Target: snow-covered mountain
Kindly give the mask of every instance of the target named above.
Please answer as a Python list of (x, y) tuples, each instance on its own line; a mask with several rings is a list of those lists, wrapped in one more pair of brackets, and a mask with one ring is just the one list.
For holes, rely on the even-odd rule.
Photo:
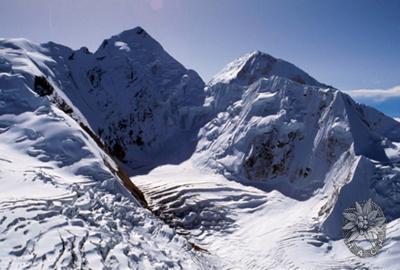
[[(255, 52), (231, 63), (209, 83), (207, 100), (219, 113), (201, 130), (198, 148), (195, 157), (196, 163), (210, 168), (227, 177), (250, 185), (254, 185), (266, 191), (277, 190), (288, 196), (297, 200), (306, 200), (322, 191), (330, 198), (321, 210), (321, 215), (329, 215), (328, 220), (323, 224), (333, 237), (339, 238), (341, 233), (340, 223), (342, 211), (356, 200), (364, 200), (371, 198), (382, 205), (389, 221), (400, 217), (400, 202), (397, 197), (398, 171), (396, 167), (399, 162), (400, 125), (397, 121), (369, 107), (355, 103), (349, 96), (335, 89), (325, 87), (304, 73), (301, 77), (297, 68), (287, 68), (285, 73), (280, 72), (260, 74), (251, 69), (247, 73), (259, 75), (246, 83), (231, 74), (239, 74), (244, 66), (267, 66), (271, 58), (259, 52)], [(364, 183), (354, 183), (357, 171), (364, 173)], [(360, 191), (345, 194), (347, 189), (351, 187)], [(229, 100), (222, 108), (218, 108), (221, 100)], [(239, 72), (233, 70), (237, 62), (246, 62), (238, 66)], [(299, 83), (299, 77), (301, 82), (309, 80), (310, 84)], [(329, 186), (333, 187), (331, 191), (323, 190)], [(241, 78), (249, 76), (241, 74)]]
[[(0, 198), (0, 269), (207, 269), (215, 267), (216, 262), (209, 266), (204, 254), (195, 251), (192, 244), (184, 237), (178, 234), (148, 210), (140, 194), (116, 160), (85, 125), (76, 120), (86, 120), (84, 114), (74, 107), (64, 92), (77, 90), (68, 87), (64, 71), (68, 68), (63, 66), (64, 59), (53, 56), (50, 51), (73, 51), (55, 44), (36, 45), (24, 39), (2, 39), (0, 43)], [(182, 100), (182, 104), (201, 102), (194, 99), (190, 102)], [(161, 130), (156, 130), (161, 140), (166, 138), (161, 135)], [(103, 118), (98, 109), (99, 122)], [(184, 70), (178, 63), (177, 70)], [(95, 114), (86, 116), (92, 120)], [(127, 107), (120, 109), (129, 112)], [(83, 97), (90, 94), (82, 92)]]
[[(22, 39), (0, 39), (0, 180), (2, 185), (0, 227), (0, 268), (20, 269), (25, 268), (186, 269), (352, 269), (365, 267), (372, 269), (396, 269), (400, 254), (400, 123), (369, 107), (356, 103), (347, 95), (334, 88), (319, 82), (294, 65), (258, 51), (250, 53), (231, 62), (206, 85), (194, 71), (187, 69), (165, 52), (159, 43), (141, 28), (135, 28), (106, 39), (94, 54), (84, 47), (76, 51), (55, 43), (37, 45)], [(383, 210), (388, 222), (387, 240), (383, 249), (375, 258), (363, 259), (353, 256), (342, 241), (342, 212), (346, 208), (371, 197)]]
[[(300, 199), (306, 199), (317, 189), (324, 186), (324, 178), (336, 163), (349, 155), (365, 157), (383, 164), (396, 162), (398, 146), (396, 143), (400, 142), (400, 126), (398, 122), (373, 109), (356, 103), (347, 95), (335, 89), (325, 87), (305, 73), (301, 73), (295, 66), (288, 66), (286, 74), (280, 72), (260, 74), (250, 69), (248, 74), (256, 74), (253, 79), (245, 83), (232, 75), (241, 73), (244, 66), (267, 66), (272, 58), (260, 52), (255, 52), (231, 63), (207, 85), (207, 102), (218, 114), (202, 128), (195, 158), (198, 162), (216, 170), (226, 176), (239, 180), (265, 180), (267, 189), (277, 189), (290, 196)], [(306, 85), (292, 80), (293, 76), (301, 81), (309, 80), (310, 84)], [(233, 69), (237, 62), (246, 62), (238, 67), (239, 71)], [(239, 77), (250, 77), (242, 73)]]
[(75, 51), (63, 46), (52, 43), (45, 44), (36, 50), (46, 59), (34, 60), (40, 70), (54, 88), (59, 102), (66, 107), (66, 112), (90, 128), (107, 146), (112, 154), (125, 163), (127, 168), (145, 171), (157, 165), (167, 163), (178, 163), (188, 158), (194, 150), (197, 131), (202, 124), (196, 118), (204, 100), (204, 83), (196, 72), (187, 69), (165, 52), (159, 43), (146, 33), (142, 28), (138, 27), (121, 33), (103, 41), (97, 52), (91, 53), (85, 48)]
[[(365, 267), (371, 269), (397, 269), (393, 262), (400, 259), (399, 226), (400, 209), (399, 205), (400, 155), (400, 124), (393, 119), (369, 107), (356, 103), (347, 95), (334, 88), (322, 84), (292, 65), (260, 52), (254, 52), (241, 57), (229, 64), (207, 84), (205, 106), (211, 114), (210, 119), (199, 132), (199, 143), (191, 159), (178, 166), (164, 166), (156, 169), (149, 174), (134, 179), (147, 195), (150, 204), (162, 214), (164, 218), (179, 228), (190, 233), (200, 246), (221, 257), (225, 268), (256, 269), (352, 269)], [(370, 197), (381, 206), (388, 221), (388, 240), (382, 252), (375, 258), (361, 259), (353, 255), (342, 242), (342, 210)]]

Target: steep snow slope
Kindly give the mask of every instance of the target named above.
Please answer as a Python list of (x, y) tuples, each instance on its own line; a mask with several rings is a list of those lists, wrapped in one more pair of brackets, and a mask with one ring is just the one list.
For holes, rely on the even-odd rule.
[[(397, 269), (395, 262), (400, 256), (399, 232), (400, 202), (398, 189), (400, 177), (399, 159), (400, 124), (394, 120), (373, 109), (356, 103), (348, 96), (333, 88), (326, 87), (291, 65), (284, 69), (269, 68), (267, 72), (260, 67), (271, 66), (275, 59), (258, 51), (242, 57), (230, 64), (207, 85), (205, 107), (215, 115), (200, 131), (197, 149), (191, 160), (178, 166), (167, 166), (158, 168), (147, 175), (134, 178), (140, 187), (144, 190), (151, 204), (165, 214), (164, 218), (178, 227), (189, 232), (199, 245), (222, 258), (226, 268), (255, 269), (349, 269), (366, 267), (373, 269)], [(342, 241), (342, 212), (346, 208), (370, 197), (381, 206), (389, 222), (388, 239), (383, 251), (375, 258), (361, 259), (352, 255)], [(302, 74), (305, 79), (298, 81), (297, 74)]]
[[(19, 40), (0, 40), (0, 221), (0, 269), (7, 269), (188, 269), (207, 269), (212, 268), (201, 254), (194, 252), (189, 242), (183, 237), (178, 235), (139, 203), (122, 184), (122, 180), (115, 173), (118, 169), (117, 165), (75, 121), (51, 103), (47, 96), (42, 97), (37, 94), (52, 93), (53, 89), (43, 76), (42, 70), (50, 73), (53, 81), (57, 78), (56, 74), (51, 74), (44, 63), (54, 63), (54, 59), (49, 58), (40, 52), (47, 50), (20, 38)], [(53, 93), (52, 96), (56, 101), (61, 99)]]
[(204, 83), (195, 71), (188, 70), (166, 53), (158, 42), (146, 33), (142, 28), (138, 27), (121, 33), (105, 40), (94, 54), (83, 48), (77, 51), (52, 43), (43, 46), (42, 53), (50, 57), (52, 61), (44, 61), (46, 67), (43, 71), (60, 90), (60, 95), (72, 109), (78, 119), (88, 125), (106, 144), (114, 155), (127, 164), (127, 168), (144, 171), (159, 164), (168, 163), (178, 163), (188, 158), (194, 150), (197, 130), (201, 127), (201, 122), (197, 121), (198, 113), (204, 101)]

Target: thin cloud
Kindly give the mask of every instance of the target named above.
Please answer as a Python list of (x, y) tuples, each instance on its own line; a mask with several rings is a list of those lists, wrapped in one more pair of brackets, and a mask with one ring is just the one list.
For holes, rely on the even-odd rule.
[(400, 85), (387, 89), (359, 89), (344, 91), (348, 94), (355, 98), (359, 98), (368, 99), (378, 102), (382, 102), (386, 100), (391, 98), (400, 97)]

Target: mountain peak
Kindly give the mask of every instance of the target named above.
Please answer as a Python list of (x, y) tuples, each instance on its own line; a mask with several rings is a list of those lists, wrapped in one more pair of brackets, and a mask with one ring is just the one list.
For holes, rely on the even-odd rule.
[(224, 67), (209, 83), (210, 86), (219, 83), (236, 83), (242, 85), (249, 85), (263, 77), (277, 76), (286, 78), (301, 84), (322, 87), (330, 87), (319, 82), (298, 67), (290, 63), (272, 56), (256, 49), (255, 51), (248, 53), (243, 56), (236, 59)]
[(134, 28), (123, 31), (116, 35), (114, 35), (109, 38), (104, 40), (101, 45), (97, 51), (101, 51), (104, 49), (115, 48), (120, 49), (120, 47), (128, 48), (133, 46), (136, 47), (143, 47), (151, 49), (163, 50), (161, 45), (146, 32), (142, 27), (139, 26)]
[(276, 61), (277, 59), (270, 55), (264, 52), (257, 50), (256, 50), (249, 53), (248, 53), (241, 57), (239, 58), (246, 58), (247, 56), (247, 62), (250, 61), (266, 61), (264, 60)]
[(147, 37), (148, 36), (147, 32), (141, 27), (139, 26), (134, 28), (126, 30), (120, 33), (119, 36), (133, 36), (137, 35), (142, 37), (143, 38)]

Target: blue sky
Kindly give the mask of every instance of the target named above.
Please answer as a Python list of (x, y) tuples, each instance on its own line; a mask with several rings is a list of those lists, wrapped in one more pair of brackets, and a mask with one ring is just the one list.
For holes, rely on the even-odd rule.
[[(279, 0), (273, 1), (261, 0), (90, 0), (2, 0), (0, 4), (0, 37), (25, 37), (36, 42), (45, 42), (51, 40), (76, 48), (86, 45), (94, 51), (103, 39), (127, 29), (140, 25), (162, 44), (166, 50), (187, 67), (196, 69), (206, 82), (227, 63), (247, 52), (257, 49), (286, 60), (295, 64), (320, 81), (348, 91), (358, 100), (376, 107), (392, 116), (400, 116), (400, 84), (400, 1), (344, 0)], [(370, 93), (367, 89), (375, 89)], [(362, 89), (358, 91), (348, 90)]]

